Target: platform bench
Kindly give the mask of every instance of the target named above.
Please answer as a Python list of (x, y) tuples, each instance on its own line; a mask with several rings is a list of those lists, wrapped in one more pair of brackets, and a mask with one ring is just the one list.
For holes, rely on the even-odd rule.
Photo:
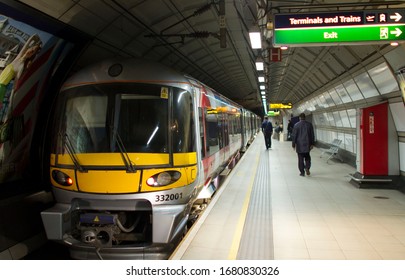
[(320, 156), (321, 158), (325, 155), (328, 155), (328, 157), (326, 161), (327, 162), (333, 157), (339, 159), (340, 161), (344, 161), (339, 157), (338, 153), (342, 140), (338, 139), (334, 139), (330, 145), (330, 148), (328, 149), (321, 149), (323, 150)]

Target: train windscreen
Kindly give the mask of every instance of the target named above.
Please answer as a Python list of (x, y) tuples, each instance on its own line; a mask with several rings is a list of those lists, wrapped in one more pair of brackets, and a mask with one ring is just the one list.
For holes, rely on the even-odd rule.
[[(191, 95), (186, 91), (174, 88), (163, 87), (159, 85), (144, 84), (116, 83), (107, 84), (83, 86), (67, 90), (61, 93), (57, 112), (61, 114), (57, 119), (57, 130), (54, 134), (59, 136), (57, 151), (64, 150), (64, 146), (68, 141), (73, 153), (114, 153), (118, 152), (139, 153), (173, 153), (194, 151), (192, 109)], [(170, 96), (173, 96), (174, 105), (170, 107)], [(173, 145), (169, 146), (169, 136)]]

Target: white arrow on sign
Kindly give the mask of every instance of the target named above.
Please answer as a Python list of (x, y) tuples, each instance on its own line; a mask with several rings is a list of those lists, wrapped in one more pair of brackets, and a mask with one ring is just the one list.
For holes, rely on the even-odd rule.
[(402, 33), (402, 32), (399, 28), (395, 28), (395, 31), (390, 31), (390, 34), (392, 34), (396, 36), (397, 37), (401, 35)]
[(390, 15), (390, 19), (394, 19), (395, 21), (396, 22), (397, 22), (402, 19), (401, 13), (400, 15), (398, 12), (395, 12), (395, 15)]

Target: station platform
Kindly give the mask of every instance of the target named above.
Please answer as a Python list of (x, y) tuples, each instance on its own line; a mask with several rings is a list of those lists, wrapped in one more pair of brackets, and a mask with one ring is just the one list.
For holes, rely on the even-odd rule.
[(266, 150), (263, 136), (259, 134), (219, 189), (206, 209), (189, 231), (170, 259), (175, 260), (343, 260), (405, 260), (405, 195), (397, 190), (377, 189), (360, 189), (351, 184), (349, 175), (356, 172), (355, 168), (339, 161), (330, 160), (326, 163), (326, 158), (320, 158), (321, 150), (314, 147), (311, 153), (312, 162), (311, 175), (303, 177), (299, 176), (297, 155), (291, 146), (291, 142), (273, 140), (272, 149)]

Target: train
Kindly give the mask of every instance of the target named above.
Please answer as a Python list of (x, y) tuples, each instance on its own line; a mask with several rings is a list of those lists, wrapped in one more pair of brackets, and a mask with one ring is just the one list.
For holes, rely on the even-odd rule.
[(66, 80), (57, 95), (52, 112), (49, 176), (50, 186), (55, 202), (52, 207), (40, 213), (48, 240), (66, 244), (73, 259), (145, 259), (152, 260), (167, 259), (198, 215), (219, 187), (220, 178), (228, 173), (251, 143), (260, 130), (261, 118), (192, 77), (155, 62), (138, 59), (111, 58), (79, 70)]

